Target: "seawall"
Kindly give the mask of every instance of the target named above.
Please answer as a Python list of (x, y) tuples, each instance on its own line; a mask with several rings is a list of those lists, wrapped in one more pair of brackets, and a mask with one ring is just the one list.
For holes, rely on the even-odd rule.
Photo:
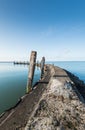
[[(79, 92), (79, 89), (76, 89), (80, 87), (79, 86), (81, 83), (82, 82), (69, 72), (66, 71), (58, 67), (56, 67), (52, 65), (47, 65), (47, 68), (44, 75), (43, 79), (41, 80), (37, 83), (36, 84), (33, 91), (23, 97), (20, 103), (15, 108), (11, 109), (3, 115), (0, 119), (0, 130), (45, 130), (85, 130), (85, 100), (83, 95), (84, 91)], [(84, 85), (83, 83), (83, 88), (82, 90), (84, 90)], [(82, 85), (80, 86), (81, 88), (82, 86)], [(78, 81), (78, 85), (77, 83)]]

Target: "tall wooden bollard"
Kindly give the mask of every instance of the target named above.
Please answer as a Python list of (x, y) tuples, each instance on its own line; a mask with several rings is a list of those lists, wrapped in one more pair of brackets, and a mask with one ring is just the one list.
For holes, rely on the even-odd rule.
[(42, 57), (41, 64), (41, 80), (43, 78), (44, 70), (45, 61), (45, 57)]
[(30, 60), (29, 71), (28, 80), (27, 89), (27, 93), (32, 90), (32, 85), (34, 74), (36, 62), (37, 52), (36, 51), (32, 51), (31, 53)]

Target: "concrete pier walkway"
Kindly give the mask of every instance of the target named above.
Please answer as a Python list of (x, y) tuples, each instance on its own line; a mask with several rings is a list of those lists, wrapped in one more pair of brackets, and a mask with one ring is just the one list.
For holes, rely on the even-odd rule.
[(70, 80), (70, 75), (69, 75), (62, 69), (58, 67), (49, 66), (49, 67), (51, 71), (51, 78), (48, 85), (47, 85), (46, 89), (43, 94), (39, 102), (36, 106), (36, 107), (32, 113), (25, 128), (25, 130), (85, 130), (85, 104), (84, 100), (82, 96), (78, 91), (75, 85), (71, 79)]

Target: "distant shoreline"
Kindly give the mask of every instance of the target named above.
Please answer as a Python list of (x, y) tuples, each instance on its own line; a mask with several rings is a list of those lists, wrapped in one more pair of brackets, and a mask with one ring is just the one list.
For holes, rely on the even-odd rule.
[(15, 61), (0, 61), (0, 63), (13, 63)]

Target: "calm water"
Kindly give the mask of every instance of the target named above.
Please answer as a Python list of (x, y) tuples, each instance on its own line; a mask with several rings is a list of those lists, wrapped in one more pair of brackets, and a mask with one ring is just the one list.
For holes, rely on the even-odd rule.
[[(26, 90), (27, 81), (28, 73), (28, 66), (20, 65), (13, 65), (13, 63), (0, 63), (0, 113), (4, 112), (6, 110), (11, 107), (15, 105), (18, 99), (25, 94)], [(85, 63), (84, 61), (82, 62), (77, 61), (79, 62), (66, 62), (68, 61), (64, 62), (63, 61), (61, 62), (46, 62), (52, 64), (53, 64), (62, 68), (66, 69), (71, 72), (78, 76), (79, 78), (85, 82)], [(39, 69), (37, 70), (36, 68), (34, 79), (34, 83), (40, 79), (40, 71)]]
[[(11, 107), (15, 105), (19, 98), (25, 94), (26, 90), (27, 83), (28, 71), (28, 66), (24, 65), (26, 66), (22, 65), (13, 65), (13, 63), (0, 63), (0, 113), (1, 113)], [(38, 70), (36, 69), (34, 78), (34, 82), (32, 83), (34, 83), (39, 80), (40, 76), (40, 72), (39, 68)]]

